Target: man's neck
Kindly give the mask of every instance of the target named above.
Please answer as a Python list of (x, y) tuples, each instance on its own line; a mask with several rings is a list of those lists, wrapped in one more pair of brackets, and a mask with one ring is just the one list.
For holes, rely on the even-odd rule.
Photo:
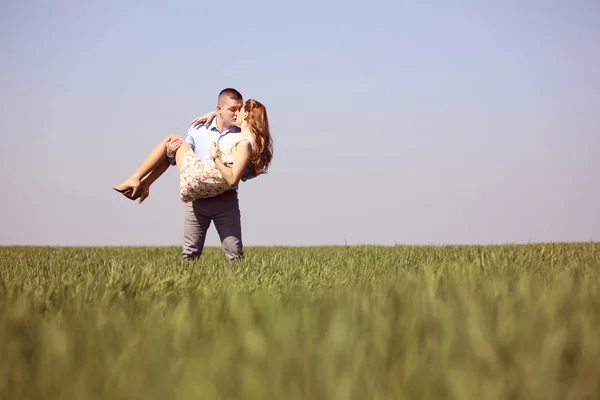
[(216, 123), (217, 127), (220, 132), (223, 132), (228, 129), (231, 128), (232, 125), (228, 125), (224, 123), (224, 122), (220, 117), (218, 114), (216, 118)]

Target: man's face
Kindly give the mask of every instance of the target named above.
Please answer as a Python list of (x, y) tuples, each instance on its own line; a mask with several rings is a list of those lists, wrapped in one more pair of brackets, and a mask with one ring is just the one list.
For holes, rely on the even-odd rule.
[(237, 113), (235, 117), (235, 125), (240, 128), (247, 115), (246, 111), (245, 113), (245, 108), (242, 106), (240, 110)]
[(217, 111), (226, 126), (229, 127), (235, 124), (236, 120), (236, 115), (243, 105), (243, 102), (240, 100), (235, 100), (229, 97), (225, 96), (217, 107)]

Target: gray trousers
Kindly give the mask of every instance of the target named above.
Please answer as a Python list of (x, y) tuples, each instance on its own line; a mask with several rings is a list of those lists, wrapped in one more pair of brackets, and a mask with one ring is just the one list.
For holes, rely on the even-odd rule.
[(239, 207), (238, 195), (236, 190), (229, 190), (224, 193), (213, 198), (199, 199), (189, 203), (184, 203), (184, 242), (182, 256), (183, 260), (192, 260), (201, 256), (203, 250), (207, 232), (213, 220), (221, 242), (222, 249), (228, 260), (244, 257), (243, 250), (241, 226), (241, 215)]

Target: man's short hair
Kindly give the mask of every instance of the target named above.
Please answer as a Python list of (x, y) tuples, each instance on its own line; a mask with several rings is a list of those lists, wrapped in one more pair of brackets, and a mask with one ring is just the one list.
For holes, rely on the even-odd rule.
[(221, 100), (225, 97), (228, 97), (234, 100), (239, 101), (243, 101), (243, 98), (240, 92), (235, 89), (231, 88), (225, 88), (220, 92), (218, 98), (220, 104)]

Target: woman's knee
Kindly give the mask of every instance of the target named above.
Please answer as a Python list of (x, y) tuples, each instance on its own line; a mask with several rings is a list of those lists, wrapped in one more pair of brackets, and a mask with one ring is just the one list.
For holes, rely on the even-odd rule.
[(178, 139), (183, 139), (180, 135), (176, 134), (169, 134), (165, 139), (165, 141), (170, 141)]

